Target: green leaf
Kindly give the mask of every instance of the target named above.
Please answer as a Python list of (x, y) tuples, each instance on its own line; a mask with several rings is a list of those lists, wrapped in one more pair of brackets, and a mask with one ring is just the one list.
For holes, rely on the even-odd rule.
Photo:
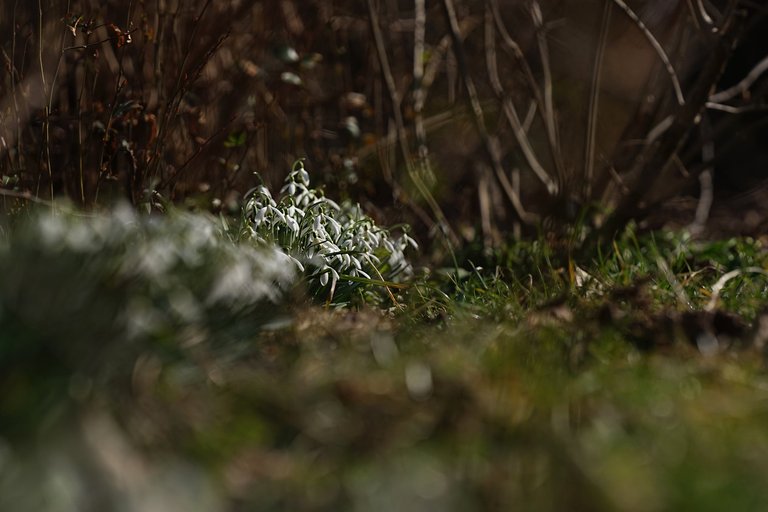
[(224, 148), (234, 148), (244, 146), (246, 139), (246, 132), (240, 132), (234, 133), (234, 132), (229, 134), (227, 138), (224, 142)]

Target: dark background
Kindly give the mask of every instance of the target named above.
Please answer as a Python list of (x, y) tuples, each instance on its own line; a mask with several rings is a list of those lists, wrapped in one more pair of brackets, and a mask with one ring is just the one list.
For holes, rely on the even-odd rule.
[[(442, 231), (455, 242), (477, 239), (491, 245), (511, 235), (555, 231), (586, 220), (589, 226), (607, 230), (652, 213), (652, 225), (691, 223), (699, 196), (698, 174), (713, 165), (715, 202), (709, 229), (760, 232), (763, 223), (762, 192), (767, 174), (764, 103), (768, 81), (759, 79), (729, 105), (746, 112), (737, 114), (704, 109), (706, 94), (738, 83), (767, 54), (765, 8), (753, 2), (704, 2), (711, 27), (693, 2), (629, 1), (623, 10), (618, 3), (601, 1), (428, 1), (424, 6), (423, 78), (415, 80), (416, 2), (240, 1), (101, 2), (44, 0), (41, 4), (14, 1), (0, 12), (0, 43), (5, 71), (0, 82), (0, 170), (6, 210), (17, 208), (32, 196), (46, 200), (63, 196), (85, 207), (104, 207), (124, 198), (138, 205), (160, 197), (196, 208), (236, 212), (245, 191), (262, 181), (276, 188), (296, 158), (306, 158), (313, 181), (337, 196), (354, 198), (380, 220), (412, 222), (424, 239)], [(509, 100), (525, 122), (529, 143), (558, 190), (550, 192), (531, 170), (502, 106)], [(660, 43), (678, 77), (688, 110), (676, 104), (669, 76), (637, 20)], [(644, 138), (667, 117), (681, 124), (661, 134), (659, 148), (648, 148)], [(594, 169), (587, 170), (592, 90), (599, 103), (593, 121)], [(746, 225), (738, 208), (747, 204), (754, 214)], [(600, 81), (592, 83), (598, 58), (602, 64)], [(713, 160), (702, 159), (702, 148), (713, 148)], [(495, 67), (501, 89), (495, 88), (490, 63)], [(452, 35), (449, 7), (459, 32)], [(509, 190), (518, 194), (522, 209), (515, 205)], [(700, 115), (706, 116), (707, 131), (700, 130)], [(616, 210), (616, 223), (605, 220)]]

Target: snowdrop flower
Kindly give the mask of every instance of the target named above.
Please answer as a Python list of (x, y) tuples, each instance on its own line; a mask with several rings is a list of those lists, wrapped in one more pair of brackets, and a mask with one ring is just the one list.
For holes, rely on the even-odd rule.
[(343, 279), (344, 275), (369, 279), (374, 275), (379, 279), (392, 280), (401, 275), (407, 276), (412, 271), (403, 253), (407, 246), (417, 247), (413, 239), (404, 234), (400, 238), (394, 239), (387, 230), (377, 226), (371, 218), (364, 214), (359, 205), (347, 202), (340, 205), (324, 196), (322, 192), (309, 187), (310, 175), (299, 161), (287, 177), (276, 202), (265, 187), (261, 186), (256, 188), (246, 207), (248, 213), (249, 225), (244, 231), (260, 241), (275, 244), (287, 253), (312, 286), (330, 291), (345, 287), (349, 290), (366, 284)]

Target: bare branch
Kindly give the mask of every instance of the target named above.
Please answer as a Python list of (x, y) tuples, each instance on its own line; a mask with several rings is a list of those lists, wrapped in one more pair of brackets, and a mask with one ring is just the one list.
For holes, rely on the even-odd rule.
[[(490, 6), (493, 14), (493, 18), (504, 49), (513, 56), (522, 70), (528, 84), (531, 94), (535, 100), (538, 112), (544, 117), (546, 110), (544, 96), (538, 83), (522, 50), (517, 42), (511, 37), (504, 24), (499, 9), (498, 0), (487, 0)], [(559, 156), (559, 145), (556, 136), (556, 131), (548, 129), (546, 132), (552, 158), (554, 164), (559, 171), (562, 171), (562, 161)], [(530, 121), (526, 121), (523, 125), (527, 128), (530, 125)], [(533, 120), (529, 116), (525, 119)]]
[(709, 102), (714, 103), (723, 103), (732, 99), (740, 95), (744, 95), (749, 89), (768, 69), (768, 55), (752, 68), (752, 70), (739, 83), (725, 90), (710, 96)]
[(756, 267), (747, 267), (733, 270), (723, 275), (713, 286), (711, 292), (710, 300), (706, 306), (704, 311), (713, 311), (717, 308), (717, 304), (722, 290), (729, 281), (741, 275), (749, 273), (752, 274), (759, 274), (764, 276), (768, 276), (768, 272), (762, 268)]
[(414, 168), (407, 141), (407, 135), (401, 110), (401, 101), (399, 97), (389, 61), (377, 13), (373, 0), (367, 0), (369, 18), (375, 45), (385, 83), (389, 94), (397, 133), (397, 137), (402, 155), (410, 177), (436, 217), (442, 231), (454, 245), (458, 243), (458, 238), (452, 231), (442, 210), (424, 183), (420, 176)]
[(701, 18), (707, 25), (714, 26), (714, 21), (706, 9), (704, 5), (703, 0), (696, 0), (699, 14)]
[(413, 94), (414, 122), (418, 155), (420, 164), (424, 170), (429, 169), (428, 154), (428, 147), (426, 141), (426, 132), (424, 126), (423, 114), (424, 98), (423, 79), (425, 70), (423, 57), (424, 53), (426, 23), (425, 0), (415, 0), (414, 37), (413, 80)]
[(713, 164), (715, 157), (715, 145), (713, 139), (712, 128), (707, 116), (703, 114), (701, 126), (701, 135), (704, 141), (702, 147), (702, 152), (701, 156), (703, 164), (706, 166), (699, 176), (700, 190), (700, 194), (693, 222), (687, 228), (694, 234), (700, 234), (704, 229), (708, 220), (714, 197), (713, 182), (713, 177), (714, 171)]
[(738, 107), (714, 102), (706, 102), (706, 109), (724, 112), (730, 114), (740, 114), (749, 112), (768, 111), (768, 105), (762, 104), (757, 104), (741, 106)]
[(535, 220), (535, 216), (525, 210), (518, 194), (511, 185), (505, 174), (500, 162), (499, 142), (488, 133), (483, 113), (473, 79), (469, 73), (454, 6), (452, 0), (443, 0), (442, 4), (447, 20), (456, 58), (463, 75), (463, 80), (471, 110), (475, 120), (476, 127), (480, 135), (495, 172), (517, 214), (523, 222), (531, 223)]
[(554, 108), (552, 76), (549, 55), (549, 50), (546, 31), (544, 26), (542, 13), (538, 1), (534, 0), (531, 5), (531, 14), (537, 33), (537, 42), (539, 50), (543, 72), (544, 88), (544, 103), (545, 123), (549, 137), (553, 145), (553, 158), (560, 154), (560, 147), (555, 113)]
[(600, 32), (597, 47), (595, 53), (590, 91), (590, 101), (587, 128), (587, 135), (585, 153), (585, 167), (584, 171), (585, 191), (585, 196), (588, 200), (591, 194), (591, 189), (594, 172), (596, 147), (597, 123), (599, 107), (600, 87), (606, 45), (608, 32), (610, 25), (612, 5), (610, 1), (606, 0), (604, 3), (604, 10), (602, 15)]
[(490, 12), (488, 12), (486, 27), (486, 61), (489, 79), (496, 95), (502, 103), (503, 109), (517, 141), (531, 169), (545, 186), (550, 195), (555, 195), (558, 189), (557, 185), (539, 161), (527, 136), (527, 130), (520, 118), (516, 108), (509, 95), (505, 92), (499, 76), (494, 48), (495, 37), (493, 25), (490, 21)]
[(676, 96), (678, 104), (681, 106), (685, 105), (685, 100), (679, 80), (670, 60), (661, 44), (635, 12), (622, 0), (612, 0), (635, 24), (642, 32), (653, 48), (664, 65), (672, 83)]

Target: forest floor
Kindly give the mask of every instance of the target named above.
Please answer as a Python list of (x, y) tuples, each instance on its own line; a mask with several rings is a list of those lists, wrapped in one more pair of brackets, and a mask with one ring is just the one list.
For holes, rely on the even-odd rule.
[[(557, 256), (542, 242), (518, 244), (496, 254), (494, 265), (481, 268), (468, 261), (447, 269), (418, 271), (412, 283), (378, 305), (330, 309), (293, 293), (280, 304), (203, 324), (178, 320), (171, 331), (132, 351), (119, 346), (102, 353), (111, 331), (90, 330), (89, 315), (99, 315), (109, 299), (100, 291), (71, 318), (72, 330), (57, 336), (33, 326), (34, 321), (57, 326), (54, 311), (66, 309), (103, 255), (70, 262), (35, 284), (43, 250), (9, 256), (22, 284), (3, 284), (0, 420), (0, 511), (151, 510), (219, 511), (252, 510), (447, 510), (759, 510), (768, 505), (768, 375), (764, 351), (768, 337), (768, 254), (764, 241), (748, 238), (701, 242), (671, 231), (637, 236), (631, 228), (608, 249), (579, 262)], [(154, 289), (149, 282), (152, 307), (183, 310), (179, 288)], [(55, 297), (41, 314), (22, 318), (20, 302), (36, 285), (40, 297)], [(184, 274), (179, 282), (193, 290), (202, 277)], [(260, 310), (266, 319), (257, 325), (245, 321)], [(117, 299), (120, 310), (136, 304), (125, 297)]]

